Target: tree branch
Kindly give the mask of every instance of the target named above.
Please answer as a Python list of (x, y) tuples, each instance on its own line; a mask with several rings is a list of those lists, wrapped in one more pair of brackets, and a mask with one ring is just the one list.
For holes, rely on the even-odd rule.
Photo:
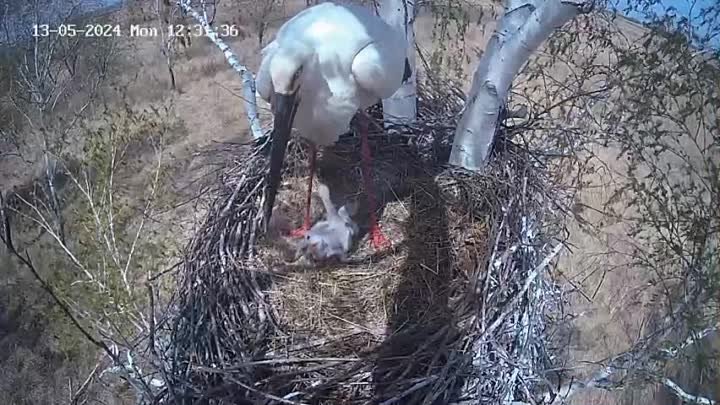
[(581, 12), (586, 3), (577, 1), (551, 0), (536, 4), (530, 1), (516, 0), (507, 0), (506, 5), (507, 12), (500, 21), (481, 58), (474, 75), (471, 90), (463, 113), (457, 128), (449, 163), (470, 170), (481, 170), (485, 165), (498, 128), (499, 112), (507, 97), (512, 81), (536, 49), (558, 28)]
[(33, 275), (35, 279), (39, 282), (41, 286), (51, 297), (54, 301), (61, 309), (75, 327), (78, 330), (84, 335), (87, 340), (97, 347), (101, 349), (116, 362), (121, 363), (118, 358), (105, 343), (95, 338), (80, 324), (79, 320), (75, 317), (67, 304), (56, 294), (54, 290), (40, 275), (27, 252), (24, 255), (17, 251), (14, 245), (12, 244), (10, 219), (4, 207), (2, 218), (4, 230), (6, 235), (3, 241), (9, 252), (19, 260)]
[(711, 399), (695, 395), (690, 394), (685, 391), (678, 385), (673, 381), (667, 378), (665, 378), (662, 382), (665, 387), (667, 388), (676, 396), (682, 401), (684, 402), (702, 405), (715, 405), (717, 402)]
[(178, 0), (176, 4), (201, 24), (206, 35), (223, 53), (226, 59), (232, 68), (241, 75), (242, 80), (243, 96), (246, 112), (253, 138), (257, 139), (263, 136), (261, 125), (257, 111), (257, 107), (255, 85), (253, 74), (240, 61), (227, 44), (223, 41), (215, 30), (210, 26), (205, 18), (197, 11), (192, 6), (190, 0)]

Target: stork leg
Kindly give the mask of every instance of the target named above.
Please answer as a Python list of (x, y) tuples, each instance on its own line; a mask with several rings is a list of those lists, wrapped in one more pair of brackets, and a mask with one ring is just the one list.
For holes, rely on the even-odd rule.
[(309, 176), (308, 189), (303, 223), (302, 227), (290, 232), (290, 236), (295, 237), (303, 237), (311, 229), (311, 211), (312, 189), (313, 182), (316, 166), (317, 150), (314, 144), (310, 143), (310, 149)]
[(368, 137), (368, 123), (370, 118), (361, 110), (358, 119), (359, 129), (361, 141), (361, 151), (363, 178), (367, 196), (370, 224), (369, 232), (373, 248), (377, 250), (391, 247), (391, 242), (383, 233), (377, 222), (376, 211), (376, 205), (375, 194), (373, 184), (373, 177), (371, 167), (372, 161), (370, 147)]

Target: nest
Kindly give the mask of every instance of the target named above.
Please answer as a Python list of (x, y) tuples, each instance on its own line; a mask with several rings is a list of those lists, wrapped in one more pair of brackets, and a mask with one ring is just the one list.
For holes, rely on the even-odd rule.
[[(184, 404), (427, 404), (525, 402), (541, 401), (551, 378), (543, 371), (551, 368), (548, 352), (548, 320), (558, 302), (557, 290), (545, 270), (559, 250), (553, 239), (558, 232), (553, 190), (537, 160), (520, 147), (506, 147), (483, 174), (468, 173), (441, 165), (447, 158), (457, 118), (463, 102), (460, 91), (451, 84), (419, 88), (419, 119), (415, 126), (392, 128), (390, 136), (379, 128), (372, 137), (375, 182), (382, 205), (381, 225), (393, 244), (391, 251), (373, 252), (363, 234), (347, 263), (318, 266), (289, 263), (282, 238), (261, 232), (266, 158), (259, 147), (235, 146), (236, 160), (222, 171), (218, 196), (210, 207), (205, 222), (190, 243), (181, 277), (169, 352), (166, 400)], [(363, 201), (358, 138), (350, 133), (320, 157), (320, 176), (334, 191), (333, 199)], [(283, 189), (278, 197), (278, 218), (300, 219), (307, 173), (302, 145), (296, 141), (290, 145)], [(382, 113), (377, 106), (368, 113), (380, 123)], [(358, 219), (368, 217), (361, 208)]]

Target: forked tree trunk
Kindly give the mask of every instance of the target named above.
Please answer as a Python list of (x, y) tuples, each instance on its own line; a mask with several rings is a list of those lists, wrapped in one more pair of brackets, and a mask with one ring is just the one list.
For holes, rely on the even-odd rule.
[(390, 25), (401, 31), (405, 32), (408, 45), (407, 56), (412, 73), (410, 79), (399, 88), (390, 98), (383, 100), (384, 124), (405, 123), (410, 123), (415, 121), (417, 113), (415, 46), (414, 20), (416, 15), (415, 0), (380, 0), (378, 7), (378, 15)]
[(535, 50), (556, 30), (585, 9), (589, 9), (592, 0), (505, 0), (505, 11), (479, 62), (474, 74), (471, 89), (468, 95), (464, 113), (459, 121), (449, 161), (453, 165), (476, 171), (481, 170), (486, 163), (496, 132), (500, 108), (506, 100), (512, 81)]

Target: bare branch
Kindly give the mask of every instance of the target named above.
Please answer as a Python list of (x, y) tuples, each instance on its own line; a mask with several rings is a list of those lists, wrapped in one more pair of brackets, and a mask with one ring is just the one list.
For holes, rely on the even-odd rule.
[[(105, 343), (95, 338), (91, 334), (80, 322), (73, 314), (69, 306), (57, 295), (55, 291), (42, 277), (37, 270), (27, 252), (23, 255), (18, 252), (13, 245), (6, 243), (12, 240), (9, 236), (7, 240), (3, 240), (5, 246), (9, 249), (11, 254), (19, 260), (31, 273), (41, 286), (61, 309), (76, 329), (82, 333), (86, 339), (94, 345), (102, 350), (115, 361), (120, 361)], [(3, 221), (6, 233), (10, 233), (11, 225), (8, 215), (4, 215)]]
[(176, 4), (180, 7), (202, 25), (205, 34), (221, 51), (230, 65), (242, 78), (243, 98), (252, 136), (256, 139), (263, 138), (263, 133), (257, 110), (256, 94), (253, 74), (240, 61), (227, 44), (223, 41), (215, 30), (208, 23), (203, 16), (192, 7), (190, 0), (178, 0)]
[(673, 381), (671, 379), (665, 378), (663, 381), (663, 385), (669, 389), (675, 396), (683, 402), (692, 404), (705, 405), (715, 405), (716, 401), (704, 397), (693, 395), (688, 393)]
[[(88, 388), (92, 383), (96, 377), (98, 371), (100, 366), (98, 362), (88, 376), (78, 389), (73, 392), (71, 391), (70, 405), (78, 405), (81, 399), (85, 394)], [(85, 401), (81, 402), (85, 404)]]

